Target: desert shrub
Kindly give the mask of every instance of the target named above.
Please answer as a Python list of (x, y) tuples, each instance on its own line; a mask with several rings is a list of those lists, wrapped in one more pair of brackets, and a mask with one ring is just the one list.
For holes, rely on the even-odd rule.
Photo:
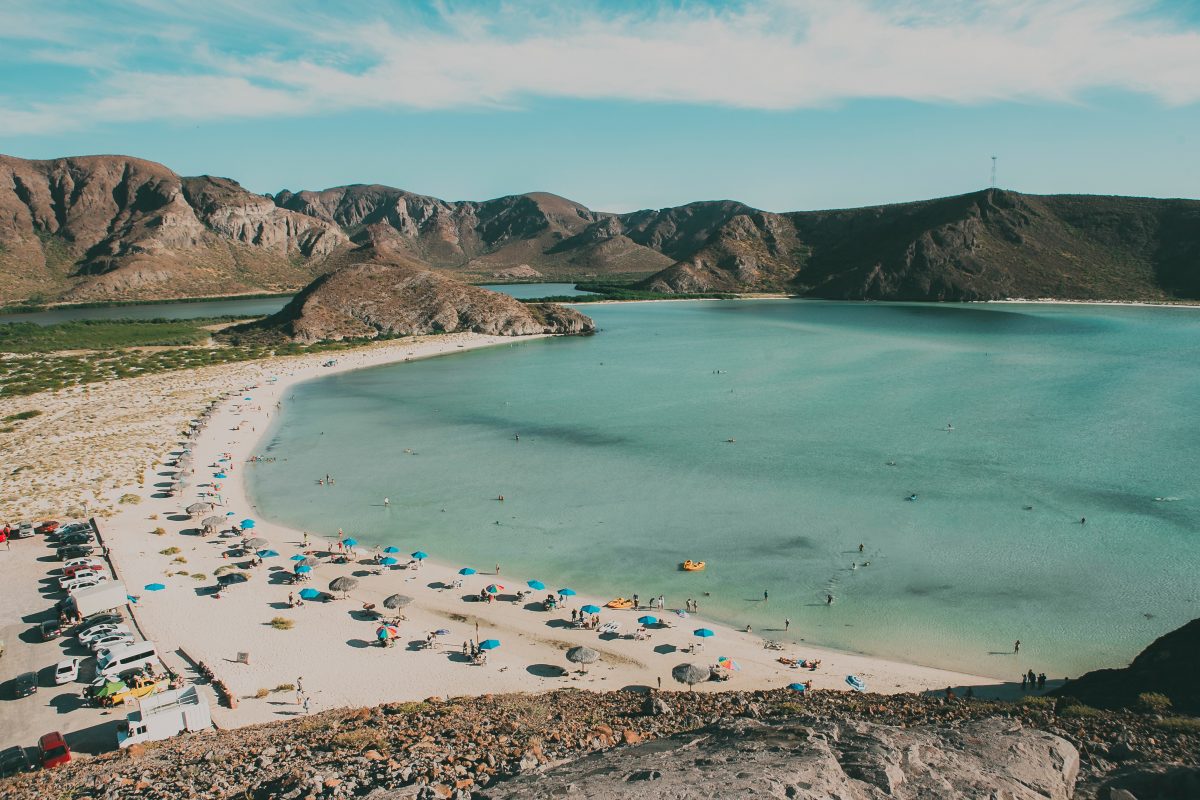
[(1194, 717), (1188, 717), (1177, 716), (1173, 717), (1168, 717), (1158, 722), (1159, 727), (1172, 732), (1181, 733), (1200, 734), (1200, 718)]
[(272, 691), (275, 692), (290, 692), (295, 690), (295, 685), (290, 683), (284, 683), (276, 686)]
[(1021, 697), (1017, 704), (1027, 707), (1040, 709), (1053, 710), (1056, 704), (1056, 700), (1052, 697), (1035, 695)]
[(276, 616), (268, 624), (277, 630), (291, 630), (294, 626), (294, 620)]
[(167, 548), (160, 551), (160, 555), (167, 556), (175, 555), (181, 552), (179, 547), (172, 546)]
[(1170, 710), (1172, 706), (1172, 702), (1169, 697), (1160, 693), (1150, 692), (1138, 694), (1137, 705), (1140, 710), (1150, 713), (1164, 713)]
[(160, 536), (164, 536), (166, 533), (165, 529), (161, 527), (157, 527), (152, 531), (153, 535)]
[(254, 698), (259, 699), (266, 698), (269, 694), (269, 690), (265, 688), (259, 688), (254, 695)]
[(121, 504), (138, 504), (142, 502), (142, 498), (136, 494), (128, 493), (121, 496), (118, 502)]
[(186, 564), (187, 560), (185, 556), (180, 555), (172, 559), (172, 563)]
[(190, 576), (194, 579), (198, 581), (203, 581), (207, 580), (207, 575), (203, 573), (194, 573)]
[(1105, 712), (1100, 710), (1086, 705), (1072, 698), (1065, 698), (1065, 702), (1058, 712), (1059, 716), (1069, 718), (1097, 718), (1105, 716)]
[(385, 741), (378, 730), (370, 728), (360, 728), (362, 729), (340, 731), (333, 736), (331, 740), (333, 744), (339, 747), (353, 750), (382, 749)]

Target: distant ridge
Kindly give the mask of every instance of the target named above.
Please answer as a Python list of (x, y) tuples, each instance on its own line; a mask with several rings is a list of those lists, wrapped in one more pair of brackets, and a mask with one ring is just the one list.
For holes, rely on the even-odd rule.
[(122, 156), (89, 156), (36, 161), (0, 156), (0, 301), (157, 299), (299, 289), (332, 269), (374, 260), (381, 250), (405, 263), (481, 282), (499, 275), (541, 275), (547, 280), (623, 280), (660, 292), (775, 291), (822, 298), (897, 300), (983, 300), (1019, 297), (1094, 300), (1200, 300), (1200, 201), (1071, 195), (1037, 196), (993, 189), (947, 198), (866, 208), (776, 214), (726, 200), (620, 214), (593, 211), (560, 196), (538, 192), (482, 201), (449, 202), (383, 185), (356, 185), (258, 196), (226, 178), (180, 176), (158, 163)]

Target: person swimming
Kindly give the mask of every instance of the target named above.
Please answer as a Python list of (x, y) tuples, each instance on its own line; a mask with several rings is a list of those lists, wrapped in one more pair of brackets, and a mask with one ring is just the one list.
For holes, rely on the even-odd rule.
[(913, 493), (904, 498), (908, 501), (915, 501), (918, 499), (918, 495), (915, 493)]

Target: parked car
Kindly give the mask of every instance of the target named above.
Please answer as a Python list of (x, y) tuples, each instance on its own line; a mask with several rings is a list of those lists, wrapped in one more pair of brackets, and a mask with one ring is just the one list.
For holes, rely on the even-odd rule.
[(79, 666), (83, 659), (79, 657), (72, 657), (59, 662), (55, 668), (54, 678), (56, 685), (62, 685), (77, 680), (79, 671)]
[(74, 633), (78, 635), (101, 625), (116, 625), (124, 621), (123, 615), (119, 612), (115, 611), (95, 615), (85, 620), (75, 627)]
[(21, 698), (29, 696), (37, 692), (38, 686), (38, 680), (36, 672), (26, 672), (16, 676), (14, 680), (14, 694), (16, 698)]
[(60, 580), (60, 588), (65, 591), (72, 591), (87, 587), (94, 586), (100, 583), (108, 581), (108, 576), (101, 573), (91, 572), (93, 573), (80, 575), (76, 577), (66, 578)]
[(132, 644), (135, 640), (134, 636), (128, 632), (111, 633), (100, 638), (93, 640), (88, 646), (93, 652), (98, 653), (102, 650), (110, 650), (114, 648)]
[(91, 545), (95, 543), (95, 536), (89, 531), (78, 531), (58, 537), (59, 546), (76, 545)]
[(34, 770), (36, 766), (35, 762), (28, 755), (24, 747), (20, 746), (13, 746), (0, 751), (0, 777), (7, 777), (20, 773)]
[(38, 624), (38, 631), (42, 641), (50, 641), (60, 636), (63, 632), (61, 624), (58, 620), (46, 620)]
[(100, 572), (105, 569), (104, 564), (95, 559), (87, 558), (85, 559), (76, 559), (66, 563), (62, 569), (63, 577), (70, 578), (95, 572)]
[(86, 545), (70, 545), (58, 548), (57, 555), (60, 560), (65, 561), (82, 558), (90, 555), (96, 551), (94, 547)]
[(21, 522), (9, 532), (9, 537), (14, 539), (29, 538), (35, 536), (34, 528), (31, 522)]
[(48, 520), (39, 524), (36, 528), (36, 532), (45, 535), (55, 532), (59, 528), (60, 524), (58, 521)]
[(84, 646), (90, 646), (92, 642), (110, 635), (121, 633), (131, 633), (125, 626), (116, 624), (107, 624), (95, 626), (80, 634), (77, 637), (80, 644)]
[(52, 732), (44, 735), (39, 739), (39, 750), (42, 767), (47, 769), (56, 767), (71, 761), (71, 751), (60, 732)]
[(58, 541), (62, 537), (73, 533), (82, 532), (92, 532), (91, 523), (77, 522), (62, 526), (46, 534), (47, 541)]

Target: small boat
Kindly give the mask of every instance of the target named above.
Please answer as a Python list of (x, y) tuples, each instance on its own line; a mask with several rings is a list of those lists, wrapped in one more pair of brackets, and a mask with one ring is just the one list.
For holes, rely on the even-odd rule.
[(624, 598), (616, 598), (605, 604), (605, 607), (615, 609), (630, 609), (634, 607), (634, 604), (632, 600)]
[(681, 566), (684, 571), (700, 571), (705, 569), (706, 565), (706, 561), (694, 561), (689, 559), (684, 561)]

